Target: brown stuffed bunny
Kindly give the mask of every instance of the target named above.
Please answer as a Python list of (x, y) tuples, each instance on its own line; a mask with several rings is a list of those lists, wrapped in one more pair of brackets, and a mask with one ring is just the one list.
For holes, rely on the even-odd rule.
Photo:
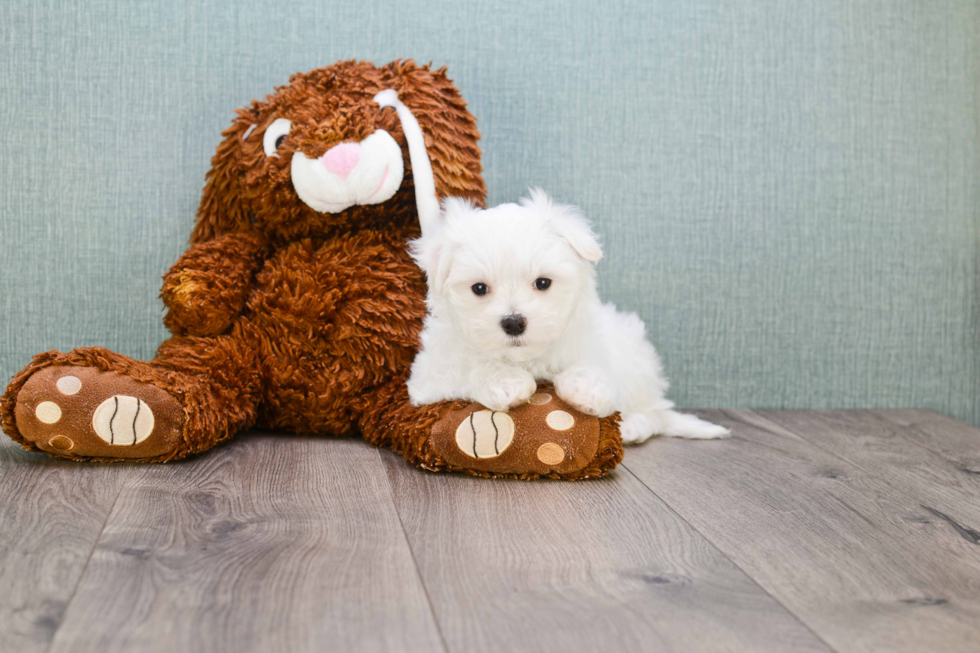
[[(406, 241), (420, 234), (409, 148), (400, 115), (406, 107), (424, 135), (437, 196), (462, 196), (482, 205), (485, 195), (475, 121), (444, 71), (399, 60), (381, 68), (351, 60), (292, 77), (289, 84), (239, 112), (212, 160), (189, 248), (165, 276), (162, 297), (168, 311), (164, 321), (174, 336), (161, 345), (154, 360), (143, 363), (98, 347), (40, 354), (11, 381), (2, 400), (3, 431), (26, 448), (77, 460), (162, 462), (205, 451), (252, 425), (294, 432), (338, 435), (361, 434), (373, 444), (391, 447), (412, 463), (431, 470), (461, 471), (478, 475), (577, 479), (602, 476), (617, 465), (623, 454), (616, 418), (597, 419), (577, 412), (544, 387), (527, 404), (502, 414), (465, 401), (412, 407), (405, 386), (425, 311), (425, 278), (407, 253)], [(389, 89), (397, 95), (401, 109), (383, 108), (374, 96)], [(555, 410), (566, 412), (562, 420), (545, 420)], [(555, 431), (547, 422), (570, 426)]]

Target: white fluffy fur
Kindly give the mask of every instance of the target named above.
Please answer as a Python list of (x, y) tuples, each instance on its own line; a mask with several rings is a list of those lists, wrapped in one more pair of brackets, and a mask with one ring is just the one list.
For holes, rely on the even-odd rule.
[[(596, 288), (594, 266), (603, 253), (585, 218), (573, 207), (554, 204), (541, 190), (533, 190), (529, 199), (484, 210), (452, 197), (444, 202), (437, 228), (412, 243), (412, 253), (428, 278), (428, 313), (421, 336), (422, 348), (414, 361), (408, 387), (412, 403), (419, 405), (450, 399), (474, 400), (494, 410), (504, 410), (527, 401), (536, 389), (536, 380), (553, 381), (560, 397), (585, 413), (602, 417), (620, 410), (623, 441), (638, 444), (655, 434), (691, 438), (719, 438), (729, 433), (724, 428), (672, 410), (674, 405), (664, 397), (667, 387), (658, 356), (646, 337), (644, 324), (634, 313), (624, 313), (600, 301)], [(519, 336), (508, 336), (501, 327), (501, 319), (514, 313), (526, 317), (526, 330)], [(536, 278), (551, 278), (551, 286), (542, 292), (534, 287)], [(472, 285), (485, 283), (490, 291), (484, 296), (475, 295)]]

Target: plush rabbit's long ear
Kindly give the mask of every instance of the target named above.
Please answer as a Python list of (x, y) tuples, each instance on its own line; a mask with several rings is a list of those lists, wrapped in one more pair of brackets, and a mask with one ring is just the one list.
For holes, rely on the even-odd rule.
[[(376, 100), (396, 109), (410, 150), (408, 158), (412, 168), (413, 182), (421, 189), (419, 174), (415, 171), (417, 157), (430, 170), (436, 201), (432, 201), (431, 187), (416, 196), (425, 203), (425, 215), (430, 216), (440, 200), (450, 197), (460, 197), (480, 207), (485, 207), (486, 191), (482, 177), (481, 153), (477, 144), (480, 138), (474, 117), (467, 109), (466, 103), (448, 76), (445, 68), (433, 70), (428, 66), (420, 66), (409, 60), (399, 60), (384, 66), (389, 80), (377, 90), (382, 91)], [(409, 134), (414, 131), (417, 138), (409, 138)], [(422, 200), (423, 194), (428, 195), (429, 199)], [(388, 89), (395, 93), (384, 93)]]
[(250, 228), (250, 223), (241, 198), (242, 154), (242, 142), (255, 128), (257, 118), (254, 110), (240, 109), (237, 117), (230, 127), (222, 132), (223, 139), (211, 161), (211, 167), (206, 176), (205, 186), (197, 214), (197, 220), (190, 239), (192, 243), (208, 241), (221, 234)]
[(421, 231), (423, 236), (432, 234), (437, 227), (440, 213), (439, 203), (431, 164), (426, 148), (424, 135), (418, 122), (410, 110), (399, 100), (397, 92), (391, 88), (377, 94), (374, 99), (382, 108), (391, 107), (395, 109), (399, 118), (408, 146), (414, 181), (414, 188)]

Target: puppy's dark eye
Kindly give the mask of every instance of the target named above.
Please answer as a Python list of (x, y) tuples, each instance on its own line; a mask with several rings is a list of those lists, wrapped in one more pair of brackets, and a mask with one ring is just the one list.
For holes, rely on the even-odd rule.
[(470, 287), (474, 293), (479, 296), (487, 295), (489, 288), (486, 284), (482, 283), (477, 283)]
[(546, 290), (550, 287), (551, 283), (551, 279), (545, 278), (538, 278), (534, 283), (535, 288), (540, 291)]
[(286, 137), (286, 135), (281, 135), (276, 138), (275, 143), (275, 148), (278, 149), (283, 143)]

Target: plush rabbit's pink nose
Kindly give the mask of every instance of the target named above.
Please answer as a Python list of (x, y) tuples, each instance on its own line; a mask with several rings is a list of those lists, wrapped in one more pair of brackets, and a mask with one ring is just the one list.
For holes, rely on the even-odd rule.
[(360, 154), (360, 145), (355, 143), (342, 143), (335, 146), (322, 155), (319, 160), (328, 171), (346, 180), (346, 178), (359, 162)]

